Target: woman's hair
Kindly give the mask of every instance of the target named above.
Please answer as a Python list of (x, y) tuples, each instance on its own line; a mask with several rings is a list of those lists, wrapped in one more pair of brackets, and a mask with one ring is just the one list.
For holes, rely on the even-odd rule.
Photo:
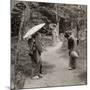
[(73, 33), (70, 32), (65, 32), (64, 37), (67, 38)]

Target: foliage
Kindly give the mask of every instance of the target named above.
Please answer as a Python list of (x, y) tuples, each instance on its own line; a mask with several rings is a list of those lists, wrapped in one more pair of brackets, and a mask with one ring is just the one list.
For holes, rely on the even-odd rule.
[[(27, 29), (32, 27), (38, 24), (45, 22), (46, 24), (46, 26), (44, 28), (43, 33), (48, 33), (50, 29), (49, 28), (49, 24), (52, 23), (57, 23), (57, 21), (56, 17), (58, 17), (58, 21), (60, 19), (59, 23), (60, 27), (60, 32), (64, 32), (66, 30), (71, 28), (71, 22), (76, 23), (79, 25), (77, 26), (81, 26), (86, 24), (86, 15), (87, 15), (86, 11), (82, 9), (82, 7), (86, 7), (87, 6), (79, 5), (58, 4), (50, 3), (33, 2), (19, 2), (19, 4), (18, 2), (12, 10), (11, 13), (12, 18), (11, 16), (11, 18), (12, 26), (11, 24), (11, 29), (12, 35), (18, 35), (18, 33), (20, 29), (20, 25), (22, 21), (21, 22), (22, 16), (23, 11), (24, 13), (24, 22), (22, 28), (23, 32), (26, 33)], [(76, 25), (75, 23), (74, 25)]]

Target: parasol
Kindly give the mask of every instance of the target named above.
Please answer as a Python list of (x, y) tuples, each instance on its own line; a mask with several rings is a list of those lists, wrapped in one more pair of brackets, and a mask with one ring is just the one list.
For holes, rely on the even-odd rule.
[(28, 31), (24, 36), (23, 38), (26, 39), (24, 38), (29, 38), (38, 31), (46, 24), (44, 23), (37, 25), (30, 29)]

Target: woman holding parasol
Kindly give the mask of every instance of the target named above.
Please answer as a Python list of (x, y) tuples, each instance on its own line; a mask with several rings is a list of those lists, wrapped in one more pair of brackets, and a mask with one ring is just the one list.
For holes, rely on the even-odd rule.
[(33, 63), (34, 63), (35, 67), (35, 71), (33, 77), (31, 78), (36, 79), (37, 79), (41, 77), (42, 77), (42, 67), (41, 54), (43, 50), (42, 49), (40, 38), (40, 35), (39, 30), (46, 24), (44, 23), (42, 24), (40, 24), (34, 27), (27, 32), (23, 38), (25, 39), (25, 37), (28, 41), (28, 45), (30, 50), (29, 49), (29, 54), (31, 58)]

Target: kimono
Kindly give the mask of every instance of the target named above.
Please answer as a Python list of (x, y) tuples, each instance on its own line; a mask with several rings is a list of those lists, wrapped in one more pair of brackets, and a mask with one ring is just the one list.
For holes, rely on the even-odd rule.
[(35, 70), (34, 71), (34, 76), (40, 74), (38, 73), (42, 73), (42, 67), (41, 54), (42, 50), (41, 41), (39, 40), (41, 40), (39, 36), (40, 35), (35, 35), (35, 37), (30, 40), (28, 44), (29, 44), (30, 51), (29, 54), (31, 56), (32, 62), (34, 66)]
[(76, 67), (76, 58), (71, 55), (72, 50), (73, 51), (76, 51), (77, 46), (77, 42), (74, 36), (71, 35), (68, 39), (68, 46), (70, 59), (69, 63), (69, 67), (71, 67), (73, 69), (77, 68)]
[(35, 56), (36, 63), (42, 62), (41, 61), (41, 56), (42, 48), (40, 38), (38, 35), (35, 37), (35, 51), (33, 52), (34, 58)]

